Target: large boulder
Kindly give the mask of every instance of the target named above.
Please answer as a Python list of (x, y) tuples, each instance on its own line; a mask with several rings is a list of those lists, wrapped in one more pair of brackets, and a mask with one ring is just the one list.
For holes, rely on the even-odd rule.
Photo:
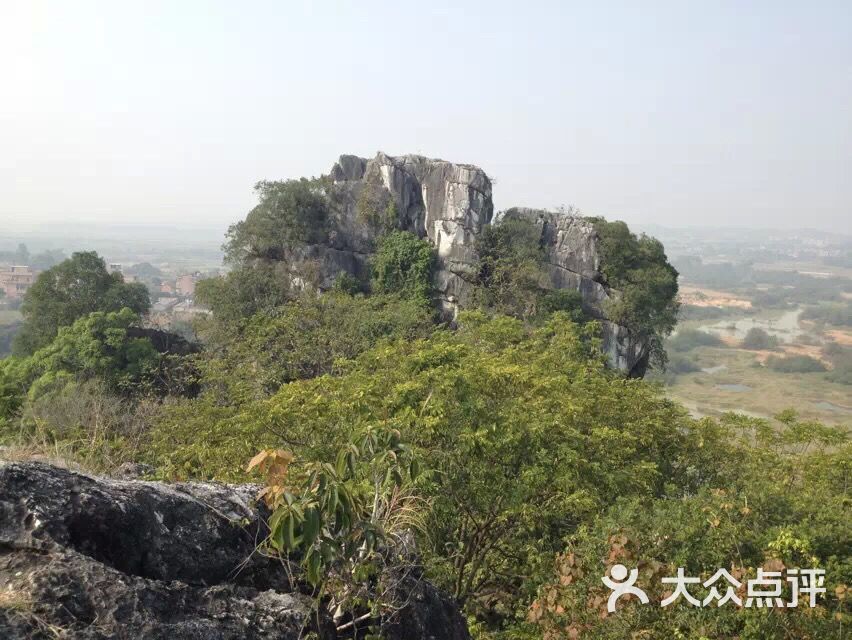
[[(195, 483), (169, 484), (93, 477), (40, 463), (0, 463), (0, 637), (14, 639), (49, 637), (98, 638), (206, 639), (301, 638), (312, 632), (327, 640), (337, 637), (329, 616), (322, 609), (318, 612), (308, 587), (299, 581), (297, 570), (256, 552), (257, 543), (265, 536), (265, 511), (253, 503), (259, 487)], [(468, 636), (456, 605), (423, 580), (411, 584), (411, 595), (397, 625), (388, 630), (390, 638), (463, 640)], [(430, 626), (422, 620), (439, 621)]]

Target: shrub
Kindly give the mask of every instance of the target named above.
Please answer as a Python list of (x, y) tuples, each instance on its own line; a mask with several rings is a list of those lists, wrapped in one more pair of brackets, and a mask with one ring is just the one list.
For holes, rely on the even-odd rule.
[(139, 283), (125, 283), (121, 275), (109, 272), (103, 259), (94, 252), (76, 252), (68, 259), (40, 274), (33, 285), (26, 293), (21, 308), (25, 321), (13, 341), (13, 350), (16, 355), (27, 356), (51, 342), (60, 329), (93, 312), (117, 312), (126, 307), (136, 314), (146, 314), (150, 307), (150, 299), (146, 287)]
[(374, 292), (382, 294), (396, 294), (424, 305), (430, 305), (432, 297), (432, 279), (436, 261), (435, 250), (429, 242), (418, 238), (414, 234), (403, 231), (394, 231), (381, 238), (377, 252), (372, 260), (372, 285)]
[(394, 230), (399, 227), (399, 216), (396, 204), (391, 193), (384, 185), (378, 170), (373, 170), (364, 178), (356, 205), (356, 214), (358, 219), (380, 235)]
[(803, 319), (812, 320), (840, 327), (852, 327), (852, 304), (825, 304), (809, 307), (804, 310), (801, 316)]
[(695, 329), (681, 329), (667, 341), (667, 345), (672, 351), (681, 352), (689, 351), (695, 348), (704, 346), (715, 347), (720, 347), (724, 346), (724, 342), (717, 335)]
[(832, 368), (826, 375), (826, 380), (841, 384), (852, 385), (852, 349), (845, 349), (841, 347), (839, 350), (833, 352), (831, 356)]
[[(534, 223), (524, 218), (506, 217), (498, 224), (484, 227), (476, 242), (478, 261), (476, 268), (476, 301), (480, 306), (493, 312), (509, 315), (525, 320), (539, 313), (542, 295), (546, 294), (546, 276), (543, 270), (543, 250), (540, 243), (541, 231)], [(552, 302), (559, 302), (553, 297)]]
[(77, 320), (73, 325), (61, 328), (51, 343), (25, 358), (13, 358), (0, 361), (0, 406), (9, 417), (27, 398), (34, 400), (42, 393), (73, 380), (81, 381), (96, 379), (102, 380), (111, 391), (129, 394), (138, 392), (158, 369), (162, 359), (148, 338), (132, 338), (127, 330), (139, 321), (139, 317), (126, 307), (118, 313), (95, 312)]
[(741, 344), (742, 348), (752, 350), (769, 350), (777, 348), (779, 342), (777, 337), (769, 334), (764, 330), (753, 326), (746, 334), (743, 339)]
[(784, 357), (772, 356), (766, 360), (766, 365), (772, 370), (784, 373), (802, 373), (821, 372), (826, 371), (826, 367), (821, 361), (805, 355), (796, 355)]
[(665, 368), (675, 374), (682, 374), (696, 372), (701, 370), (700, 366), (695, 361), (690, 358), (680, 354), (676, 354), (670, 358)]
[[(843, 603), (852, 573), (849, 557), (850, 534), (847, 489), (850, 448), (843, 429), (802, 421), (787, 413), (779, 424), (732, 415), (723, 418), (701, 471), (696, 467), (693, 472), (705, 475), (697, 492), (670, 484), (661, 496), (618, 500), (612, 507), (567, 538), (564, 553), (555, 559), (552, 579), (539, 590), (539, 596), (530, 609), (528, 619), (539, 635), (551, 640), (649, 638), (705, 638), (759, 640), (774, 638), (839, 638), (850, 620)], [(757, 567), (770, 571), (796, 567), (819, 567), (826, 571), (826, 593), (813, 609), (800, 600), (798, 608), (764, 611), (733, 606), (704, 608), (686, 606), (682, 601), (665, 608), (658, 605), (668, 588), (660, 579), (674, 575), (677, 567), (684, 567), (686, 575), (706, 579), (723, 567), (744, 583), (755, 576)], [(616, 562), (639, 570), (638, 586), (645, 590), (651, 602), (644, 606), (636, 599), (619, 601), (616, 614), (607, 614), (608, 589), (601, 584), (601, 579)], [(697, 584), (690, 588), (691, 595), (702, 599), (708, 591)]]
[(202, 382), (208, 390), (227, 390), (226, 399), (231, 402), (247, 398), (264, 397), (291, 381), (334, 373), (336, 361), (353, 358), (385, 338), (413, 339), (427, 336), (434, 328), (430, 313), (418, 302), (388, 295), (354, 296), (331, 291), (319, 296), (307, 292), (290, 302), (240, 322), (223, 326), (215, 336), (215, 345), (201, 360), (204, 377)]

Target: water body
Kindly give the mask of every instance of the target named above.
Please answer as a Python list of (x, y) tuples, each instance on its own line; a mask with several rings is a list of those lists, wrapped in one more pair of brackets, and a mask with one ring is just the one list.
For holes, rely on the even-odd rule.
[(777, 337), (780, 342), (790, 343), (797, 339), (803, 332), (799, 329), (799, 319), (804, 309), (800, 307), (794, 310), (786, 311), (777, 318), (770, 320), (766, 319), (746, 318), (735, 320), (723, 320), (712, 324), (699, 327), (699, 329), (722, 337), (732, 337), (738, 340), (742, 340), (750, 329), (757, 327), (764, 330), (769, 334)]
[(830, 402), (824, 401), (814, 403), (814, 406), (821, 410), (852, 415), (852, 408), (850, 408), (834, 404)]
[(746, 385), (740, 384), (719, 384), (715, 386), (721, 390), (735, 392), (739, 393), (742, 392), (747, 392), (752, 390), (752, 388)]

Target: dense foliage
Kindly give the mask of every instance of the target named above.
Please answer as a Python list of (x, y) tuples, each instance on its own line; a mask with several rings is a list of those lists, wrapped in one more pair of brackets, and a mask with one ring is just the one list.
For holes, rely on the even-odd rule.
[(277, 262), (258, 261), (253, 264), (239, 266), (220, 277), (203, 279), (197, 283), (195, 297), (197, 302), (211, 309), (216, 320), (227, 324), (238, 322), (242, 319), (261, 312), (269, 312), (293, 298), (294, 292), (290, 282), (290, 275), (287, 271), (286, 264)]
[(336, 372), (335, 364), (341, 359), (354, 358), (383, 338), (413, 339), (427, 336), (433, 329), (429, 312), (417, 302), (390, 295), (365, 297), (331, 292), (321, 296), (305, 293), (273, 309), (230, 324), (218, 324), (206, 335), (209, 343), (207, 356), (200, 361), (205, 370), (208, 393), (223, 393), (226, 401), (265, 397), (277, 391), (281, 386), (294, 380), (311, 378)]
[[(552, 640), (583, 637), (611, 640), (634, 637), (736, 639), (740, 640), (840, 638), (850, 616), (846, 611), (846, 587), (852, 579), (852, 535), (848, 486), (852, 463), (852, 451), (843, 431), (799, 420), (789, 411), (775, 423), (729, 415), (717, 424), (706, 421), (701, 444), (715, 462), (694, 469), (696, 473), (712, 473), (693, 488), (671, 484), (660, 497), (621, 498), (601, 516), (585, 523), (567, 542), (566, 549), (554, 564), (554, 577), (541, 591), (528, 616), (538, 632)], [(723, 567), (744, 583), (760, 567), (769, 571), (815, 567), (825, 569), (827, 595), (814, 610), (803, 603), (792, 609), (746, 609), (728, 605), (699, 608), (680, 602), (663, 609), (658, 603), (666, 594), (660, 578), (675, 575), (677, 567), (683, 567), (688, 575), (706, 579)], [(607, 590), (600, 579), (615, 562), (640, 569), (639, 585), (651, 596), (651, 605), (640, 605), (637, 600), (622, 600), (615, 614), (606, 611)], [(690, 588), (694, 596), (705, 598), (708, 590), (697, 585)]]
[(847, 303), (845, 304), (825, 304), (806, 308), (801, 315), (802, 319), (811, 320), (839, 327), (852, 327), (852, 304)]
[[(150, 463), (159, 477), (171, 479), (265, 480), (270, 530), (259, 546), (302, 575), (342, 632), (365, 638), (398, 610), (398, 573), (415, 564), (462, 605), (474, 635), (480, 639), (671, 638), (742, 640), (837, 637), (850, 623), (844, 596), (852, 574), (849, 482), (852, 460), (847, 430), (804, 421), (788, 411), (773, 421), (731, 415), (696, 420), (652, 383), (625, 377), (605, 365), (598, 324), (584, 315), (578, 293), (548, 290), (538, 227), (512, 217), (481, 234), (474, 272), (478, 309), (461, 313), (453, 329), (436, 324), (432, 304), (433, 247), (412, 234), (386, 227), (378, 236), (370, 283), (341, 276), (330, 293), (292, 285), (286, 257), (294, 243), (319, 241), (327, 233), (333, 195), (323, 179), (259, 184), (260, 204), (229, 232), (229, 275), (200, 283), (196, 297), (214, 311), (196, 326), (206, 345), (200, 353), (164, 357), (139, 332), (138, 308), (101, 309), (134, 300), (94, 254), (77, 254), (42, 284), (27, 313), (40, 308), (52, 314), (53, 334), (29, 355), (0, 361), (0, 436), (7, 442), (60, 452), (101, 470), (126, 460)], [(827, 593), (815, 609), (763, 610), (641, 606), (634, 601), (608, 616), (601, 578), (616, 561), (640, 568), (641, 586), (659, 598), (658, 579), (681, 566), (702, 577), (722, 567), (744, 578), (760, 567), (819, 567), (828, 570)], [(676, 321), (676, 274), (655, 239), (634, 236), (623, 223), (597, 222), (604, 275), (615, 293), (608, 313), (659, 349)], [(697, 370), (694, 347), (722, 345), (710, 333), (682, 330), (670, 340), (676, 372)], [(828, 375), (848, 375), (848, 350), (827, 344)], [(361, 203), (366, 214), (388, 212), (380, 193)], [(749, 333), (754, 349), (771, 342), (769, 334)], [(196, 394), (170, 382), (190, 374)], [(45, 298), (49, 283), (56, 291), (54, 307)]]
[(758, 327), (752, 327), (746, 333), (741, 343), (741, 347), (745, 349), (756, 350), (769, 350), (777, 348), (779, 342), (777, 337)]
[(94, 312), (59, 330), (58, 335), (46, 346), (27, 357), (0, 360), (0, 386), (3, 390), (3, 405), (0, 409), (0, 417), (11, 417), (22, 404), (25, 398), (35, 399), (45, 391), (72, 380), (100, 379), (115, 391), (129, 390), (158, 366), (159, 355), (148, 339), (128, 337), (128, 328), (138, 321), (138, 316), (126, 307), (118, 312)]
[(676, 325), (679, 306), (677, 299), (678, 285), (678, 272), (668, 261), (662, 244), (654, 238), (644, 235), (637, 236), (631, 232), (625, 223), (620, 221), (610, 222), (594, 218), (596, 230), (600, 239), (601, 267), (608, 284), (620, 293), (607, 307), (608, 316), (615, 322), (625, 326), (648, 342), (652, 361), (659, 363), (665, 363), (664, 338), (670, 334)]
[(396, 231), (388, 234), (381, 239), (376, 253), (371, 262), (373, 291), (380, 294), (395, 294), (423, 305), (430, 305), (432, 296), (432, 281), (436, 258), (435, 250), (427, 240), (423, 240), (408, 232)]
[(826, 366), (821, 361), (806, 355), (794, 355), (784, 357), (772, 356), (767, 359), (766, 366), (776, 371), (784, 373), (804, 373), (821, 372), (826, 371)]
[(278, 181), (261, 181), (254, 187), (260, 201), (249, 213), (245, 219), (229, 227), (225, 248), (227, 260), (237, 263), (246, 259), (256, 259), (279, 260), (283, 258), (286, 250), (298, 243), (315, 243), (324, 239), (327, 229), (329, 206), (323, 179), (302, 179), (298, 180)]
[(28, 355), (45, 346), (57, 335), (60, 327), (70, 325), (76, 320), (96, 311), (113, 312), (126, 308), (137, 314), (146, 313), (150, 307), (150, 299), (147, 289), (141, 284), (124, 282), (120, 273), (109, 273), (103, 260), (94, 252), (77, 252), (68, 259), (40, 274), (25, 295), (21, 309), (25, 322), (14, 339), (13, 350), (16, 355)]
[(380, 235), (395, 230), (399, 228), (399, 215), (396, 203), (391, 194), (384, 185), (379, 170), (371, 170), (364, 178), (356, 204), (356, 212), (358, 220), (365, 224), (373, 231)]
[(668, 349), (677, 352), (685, 352), (700, 347), (710, 346), (711, 347), (721, 347), (725, 344), (717, 335), (696, 329), (681, 329), (667, 341), (666, 345)]

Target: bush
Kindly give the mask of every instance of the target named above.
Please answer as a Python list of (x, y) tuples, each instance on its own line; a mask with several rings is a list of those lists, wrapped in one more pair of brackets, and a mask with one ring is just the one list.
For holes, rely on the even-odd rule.
[(215, 345), (200, 361), (204, 373), (203, 383), (209, 391), (227, 390), (226, 401), (233, 402), (248, 398), (266, 397), (288, 382), (334, 373), (336, 361), (353, 358), (385, 338), (400, 338), (408, 340), (429, 335), (434, 328), (429, 311), (416, 301), (386, 295), (354, 296), (336, 292), (328, 292), (320, 296), (307, 292), (288, 303), (240, 322), (222, 326), (215, 338)]
[(678, 354), (676, 354), (670, 358), (666, 366), (667, 370), (675, 374), (683, 374), (696, 372), (701, 370), (701, 368), (695, 361), (688, 357)]
[(777, 348), (779, 342), (777, 337), (769, 334), (764, 330), (753, 326), (746, 334), (741, 343), (742, 348), (752, 350), (771, 350)]
[(399, 216), (397, 206), (389, 190), (385, 186), (377, 168), (364, 177), (356, 206), (356, 214), (358, 219), (372, 230), (380, 235), (393, 231), (399, 227)]
[(826, 371), (826, 367), (821, 361), (805, 355), (793, 355), (795, 356), (782, 357), (772, 356), (766, 360), (766, 365), (772, 370), (784, 373), (804, 373), (821, 372)]
[(130, 400), (116, 395), (99, 379), (80, 381), (59, 378), (34, 399), (26, 401), (19, 421), (11, 422), (15, 428), (6, 439), (11, 443), (54, 453), (96, 471), (111, 471), (124, 462), (135, 461), (147, 443), (147, 433), (158, 407), (158, 401), (146, 398)]
[(825, 375), (828, 381), (841, 384), (852, 385), (852, 349), (845, 348), (841, 348), (831, 354), (832, 369)]
[(161, 363), (161, 357), (148, 338), (132, 338), (127, 331), (140, 320), (129, 308), (121, 311), (112, 313), (96, 312), (79, 319), (70, 327), (62, 327), (53, 342), (26, 358), (12, 358), (0, 361), (0, 408), (9, 418), (26, 399), (35, 400), (42, 394), (70, 381), (101, 380), (112, 392), (128, 394), (137, 393), (148, 388)]
[(484, 227), (476, 242), (478, 261), (476, 268), (476, 301), (479, 306), (490, 311), (526, 320), (538, 314), (542, 296), (546, 291), (547, 279), (543, 269), (544, 254), (540, 243), (541, 231), (531, 220), (511, 216), (505, 218), (498, 224)]
[(668, 348), (677, 352), (685, 352), (695, 348), (707, 346), (712, 347), (721, 347), (725, 346), (723, 341), (717, 335), (695, 329), (681, 329), (667, 341)]
[[(551, 640), (649, 638), (715, 639), (824, 638), (840, 637), (849, 620), (843, 601), (852, 574), (849, 553), (851, 543), (846, 485), (851, 451), (844, 430), (797, 420), (787, 412), (780, 424), (733, 415), (723, 419), (703, 463), (692, 472), (703, 475), (698, 491), (672, 485), (659, 497), (620, 499), (612, 507), (567, 538), (564, 553), (555, 560), (552, 579), (539, 590), (539, 596), (529, 611), (529, 637), (545, 637)], [(682, 600), (665, 609), (659, 605), (668, 588), (660, 579), (674, 574), (682, 566), (687, 574), (705, 580), (722, 567), (744, 582), (754, 577), (758, 566), (769, 572), (794, 567), (817, 567), (826, 570), (826, 593), (813, 609), (800, 600), (798, 608), (761, 610), (728, 606), (704, 608), (686, 606)], [(640, 570), (637, 585), (647, 593), (651, 603), (642, 606), (637, 599), (620, 600), (615, 615), (607, 612), (608, 589), (601, 584), (601, 579), (616, 562)], [(697, 584), (690, 588), (691, 595), (702, 599), (708, 591)]]
[(802, 319), (811, 320), (839, 327), (852, 327), (852, 304), (823, 304), (806, 308), (801, 315)]
[(371, 261), (372, 273), (372, 287), (375, 292), (381, 294), (395, 294), (407, 299), (416, 301), (425, 306), (431, 305), (432, 295), (432, 279), (436, 261), (436, 252), (428, 240), (423, 240), (411, 233), (403, 231), (394, 231), (381, 238), (377, 252)]

